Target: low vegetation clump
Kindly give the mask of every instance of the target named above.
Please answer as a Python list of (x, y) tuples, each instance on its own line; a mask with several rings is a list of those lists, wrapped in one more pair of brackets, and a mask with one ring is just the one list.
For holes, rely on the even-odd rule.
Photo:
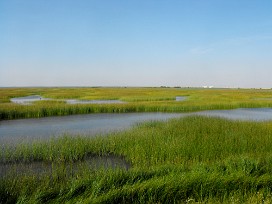
[[(20, 144), (16, 146), (5, 147), (2, 151), (0, 157), (0, 166), (9, 164), (38, 162), (50, 163), (51, 170), (42, 174), (17, 174), (12, 170), (0, 178), (0, 203), (149, 203), (271, 203), (272, 167), (272, 122), (251, 122), (233, 121), (217, 118), (197, 116), (190, 116), (184, 118), (172, 119), (166, 122), (160, 122), (154, 121), (142, 123), (129, 130), (102, 135), (95, 138), (67, 135), (47, 141), (37, 141), (30, 144)], [(93, 169), (84, 164), (78, 166), (78, 162), (84, 161), (87, 157), (113, 155), (124, 158), (130, 165), (130, 169), (118, 168), (107, 168)], [(76, 170), (72, 166), (77, 163)]]

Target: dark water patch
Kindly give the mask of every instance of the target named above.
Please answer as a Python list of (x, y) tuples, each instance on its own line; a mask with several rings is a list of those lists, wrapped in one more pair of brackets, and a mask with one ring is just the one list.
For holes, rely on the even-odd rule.
[(84, 161), (91, 169), (97, 169), (101, 168), (110, 169), (114, 169), (119, 168), (129, 170), (127, 169), (131, 168), (131, 164), (127, 161), (126, 161), (124, 157), (120, 156), (110, 155), (106, 155), (108, 156), (91, 156), (87, 157)]
[(91, 155), (80, 161), (70, 162), (53, 163), (40, 161), (24, 162), (18, 162), (20, 161), (12, 162), (0, 163), (0, 177), (11, 176), (34, 175), (42, 176), (43, 175), (51, 175), (60, 171), (68, 175), (72, 175), (80, 172), (86, 170), (110, 169), (122, 169), (127, 170), (131, 167), (130, 163), (126, 161), (124, 157), (112, 155), (103, 156)]
[(22, 163), (18, 162), (14, 163), (8, 162), (10, 163), (0, 163), (0, 177), (10, 176), (29, 175), (35, 175), (33, 174), (42, 175), (48, 173), (52, 174), (52, 165), (48, 163), (40, 162), (36, 161), (34, 162), (26, 163)]

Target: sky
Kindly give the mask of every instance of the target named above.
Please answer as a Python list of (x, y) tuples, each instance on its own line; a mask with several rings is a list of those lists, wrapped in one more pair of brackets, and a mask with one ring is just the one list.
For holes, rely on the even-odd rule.
[(272, 88), (272, 0), (267, 0), (0, 0), (0, 87), (21, 86), (168, 86), (195, 87), (204, 86), (225, 87), (256, 88)]

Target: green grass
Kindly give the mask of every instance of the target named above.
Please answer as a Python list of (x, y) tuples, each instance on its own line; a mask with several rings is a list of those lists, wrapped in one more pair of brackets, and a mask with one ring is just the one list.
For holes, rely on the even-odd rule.
[[(129, 130), (110, 134), (94, 138), (65, 136), (47, 141), (37, 141), (32, 144), (20, 144), (15, 147), (6, 148), (0, 155), (0, 163), (17, 162), (31, 162), (35, 161), (52, 162), (52, 172), (44, 175), (10, 175), (0, 180), (0, 194), (1, 202), (20, 203), (197, 203), (271, 203), (272, 171), (272, 122), (252, 122), (232, 121), (224, 119), (193, 116), (177, 119), (173, 119), (167, 122), (147, 122), (136, 126)], [(66, 169), (65, 164), (72, 164), (76, 161), (84, 160), (87, 155), (121, 155), (133, 165), (128, 171), (121, 169), (109, 169), (91, 170), (84, 165), (80, 171), (72, 174)]]
[[(0, 178), (0, 203), (272, 203), (272, 122), (246, 122), (196, 116), (191, 116), (185, 118), (173, 119), (167, 122), (148, 122), (138, 125), (127, 131), (117, 132), (91, 138), (83, 136), (76, 137), (68, 135), (46, 141), (36, 141), (30, 144), (20, 144), (10, 147), (6, 146), (0, 153), (0, 165), (15, 163), (21, 163), (30, 164), (34, 162), (43, 162), (51, 166), (52, 171), (41, 174), (27, 174), (18, 175), (11, 171), (7, 176)], [(31, 118), (63, 115), (97, 113), (150, 112), (184, 112), (217, 109), (272, 107), (272, 90), (238, 89), (190, 89), (168, 88), (97, 88), (0, 88), (0, 120), (23, 118)], [(116, 155), (126, 159), (132, 166), (129, 170), (121, 169), (89, 169), (84, 163), (78, 167), (78, 163), (93, 155)], [(58, 99), (100, 100), (116, 99), (128, 102), (123, 104), (84, 104), (70, 105)], [(49, 101), (39, 101), (29, 105), (22, 105), (10, 103), (10, 98), (30, 95), (38, 95), (55, 100)], [(175, 101), (175, 96), (187, 96), (187, 101)], [(73, 172), (73, 166), (79, 169)]]
[[(195, 89), (163, 88), (0, 88), (0, 120), (23, 118), (34, 118), (52, 116), (78, 114), (103, 113), (146, 112), (185, 112), (216, 109), (252, 108), (259, 107), (272, 107), (272, 90), (238, 89)], [(56, 99), (53, 101), (42, 101), (29, 105), (22, 105), (10, 103), (10, 99), (13, 97), (30, 96), (28, 95), (40, 95), (46, 98)], [(122, 104), (79, 104), (73, 105), (58, 101), (60, 99), (100, 100), (115, 99), (121, 100), (128, 103)], [(175, 96), (187, 96), (186, 101), (175, 101)]]

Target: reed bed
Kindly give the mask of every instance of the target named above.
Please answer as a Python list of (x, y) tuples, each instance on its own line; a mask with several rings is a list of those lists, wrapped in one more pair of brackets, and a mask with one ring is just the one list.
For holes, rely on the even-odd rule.
[[(41, 163), (50, 164), (50, 171), (42, 174), (17, 174), (12, 170), (6, 175), (0, 177), (0, 203), (272, 203), (272, 167), (272, 122), (252, 122), (232, 121), (218, 118), (196, 116), (192, 116), (163, 122), (153, 121), (139, 124), (129, 130), (93, 137), (65, 135), (60, 138), (53, 138), (48, 141), (40, 141), (12, 146), (4, 146), (0, 153), (0, 165)], [(209, 89), (165, 88), (108, 88), (95, 87), (91, 88), (0, 88), (0, 120), (24, 118), (34, 118), (63, 115), (99, 113), (151, 112), (186, 112), (217, 109), (272, 107), (272, 90), (240, 89)], [(90, 169), (84, 162), (86, 158), (111, 155), (123, 158), (132, 165), (130, 169), (119, 168), (115, 169)], [(29, 105), (12, 104), (10, 98), (30, 95), (39, 95), (53, 100), (47, 101), (39, 101)], [(66, 104), (62, 99), (99, 100), (121, 100), (127, 103), (117, 104)], [(176, 96), (187, 96), (185, 101), (175, 101)]]
[[(266, 107), (272, 107), (272, 90), (238, 89), (198, 89), (164, 88), (0, 88), (0, 120), (24, 118), (35, 118), (51, 116), (78, 114), (103, 113), (148, 112), (188, 112), (204, 110), (221, 109), (247, 108)], [(11, 103), (10, 100), (13, 97), (29, 96), (30, 95), (40, 95), (46, 98), (51, 98), (51, 101), (40, 101), (36, 102), (31, 105), (23, 105)], [(121, 104), (67, 104), (60, 100), (65, 99), (96, 100), (120, 100), (126, 102)], [(182, 101), (175, 101), (176, 96), (187, 96), (186, 100)]]
[[(28, 163), (33, 161), (52, 162), (52, 173), (43, 175), (9, 175), (0, 179), (0, 198), (2, 203), (116, 203), (262, 203), (271, 203), (272, 167), (272, 122), (251, 122), (233, 121), (217, 118), (197, 116), (191, 116), (183, 118), (170, 120), (166, 122), (151, 121), (139, 124), (129, 130), (102, 135), (92, 138), (80, 136), (71, 136), (67, 135), (47, 141), (37, 141), (30, 144), (21, 144), (3, 149), (0, 156), (0, 164), (16, 162)], [(119, 169), (108, 169), (92, 170), (83, 165), (81, 170), (73, 174), (67, 170), (65, 164), (83, 160), (89, 155), (115, 155), (123, 157), (133, 165), (129, 170)]]

